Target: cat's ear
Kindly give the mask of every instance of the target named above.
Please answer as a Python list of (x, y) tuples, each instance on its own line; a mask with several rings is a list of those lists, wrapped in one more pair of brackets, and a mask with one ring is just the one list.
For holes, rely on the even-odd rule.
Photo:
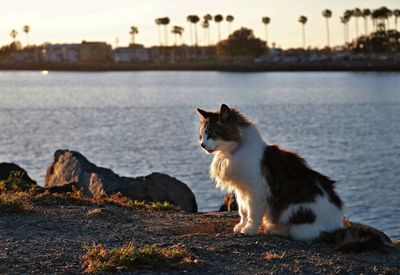
[(208, 112), (199, 108), (197, 108), (197, 112), (198, 114), (201, 119), (205, 119), (209, 117), (210, 115)]
[(225, 104), (222, 104), (220, 108), (220, 112), (219, 117), (220, 122), (224, 123), (229, 122), (229, 121), (231, 117), (231, 111), (229, 107)]

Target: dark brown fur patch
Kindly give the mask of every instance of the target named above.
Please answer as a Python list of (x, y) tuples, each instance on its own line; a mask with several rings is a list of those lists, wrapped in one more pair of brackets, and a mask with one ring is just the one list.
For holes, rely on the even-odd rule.
[(310, 224), (314, 222), (316, 218), (315, 214), (309, 209), (300, 208), (290, 217), (289, 222), (291, 224), (302, 224), (306, 223)]
[(262, 163), (262, 172), (267, 181), (271, 191), (271, 197), (269, 200), (272, 222), (277, 223), (281, 214), (289, 205), (302, 203), (313, 202), (318, 195), (323, 195), (323, 192), (318, 185), (319, 184), (328, 195), (331, 202), (335, 204), (338, 208), (342, 208), (342, 203), (340, 199), (334, 191), (334, 182), (327, 177), (309, 168), (304, 159), (295, 153), (282, 149), (276, 145), (271, 145), (266, 147)]
[(204, 129), (208, 136), (213, 139), (222, 139), (228, 141), (240, 141), (240, 134), (239, 127), (247, 127), (252, 126), (253, 122), (249, 120), (243, 115), (235, 109), (230, 109), (230, 112), (228, 120), (223, 122), (220, 119), (220, 112), (207, 112), (202, 118), (199, 130), (199, 139), (201, 139), (203, 130)]

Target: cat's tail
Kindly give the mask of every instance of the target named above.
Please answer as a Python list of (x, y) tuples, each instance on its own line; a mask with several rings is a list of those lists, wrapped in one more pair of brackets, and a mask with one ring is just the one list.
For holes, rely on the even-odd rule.
[(388, 236), (377, 230), (370, 227), (359, 224), (354, 224), (350, 227), (339, 229), (333, 232), (326, 232), (322, 233), (319, 239), (323, 242), (335, 245), (337, 250), (343, 252), (360, 252), (376, 250), (382, 252), (387, 253), (388, 245), (393, 243)]

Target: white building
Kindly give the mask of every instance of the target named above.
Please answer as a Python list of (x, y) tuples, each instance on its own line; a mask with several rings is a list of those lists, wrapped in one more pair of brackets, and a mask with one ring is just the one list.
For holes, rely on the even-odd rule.
[(55, 63), (60, 63), (64, 62), (69, 63), (74, 63), (79, 62), (80, 58), (80, 44), (48, 44), (43, 46), (42, 55), (42, 56), (44, 62)]
[(150, 61), (150, 55), (148, 49), (147, 49), (140, 45), (136, 45), (132, 46), (132, 45), (128, 47), (122, 47), (116, 48), (113, 52), (113, 61), (116, 63), (123, 63), (142, 62), (146, 62)]

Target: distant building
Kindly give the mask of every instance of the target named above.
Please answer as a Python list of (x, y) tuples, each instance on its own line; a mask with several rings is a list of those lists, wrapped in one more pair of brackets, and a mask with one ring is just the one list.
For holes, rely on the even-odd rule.
[(112, 57), (114, 62), (117, 63), (125, 63), (142, 62), (146, 62), (150, 61), (150, 57), (149, 50), (141, 45), (134, 44), (136, 45), (131, 45), (128, 47), (122, 47), (116, 48), (113, 52)]
[(36, 63), (41, 61), (41, 49), (37, 47), (34, 47), (30, 48), (26, 48), (18, 51), (12, 52), (8, 55), (7, 60), (8, 62), (23, 63)]
[(215, 47), (191, 47), (183, 45), (178, 47), (155, 47), (149, 48), (150, 56), (150, 60), (155, 63), (169, 63), (192, 62), (200, 62), (212, 60), (216, 55), (216, 51)]
[(47, 44), (43, 46), (42, 54), (42, 58), (44, 62), (49, 63), (74, 63), (79, 62), (80, 58), (80, 44)]
[(111, 61), (112, 57), (112, 49), (110, 45), (104, 42), (89, 42), (83, 41), (80, 46), (80, 61), (86, 63), (98, 63), (107, 62)]

